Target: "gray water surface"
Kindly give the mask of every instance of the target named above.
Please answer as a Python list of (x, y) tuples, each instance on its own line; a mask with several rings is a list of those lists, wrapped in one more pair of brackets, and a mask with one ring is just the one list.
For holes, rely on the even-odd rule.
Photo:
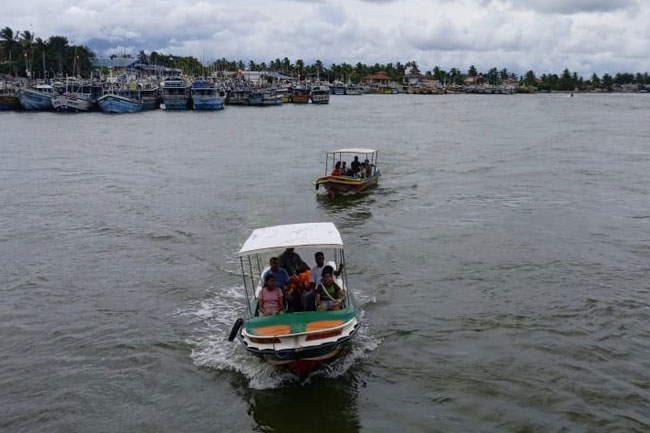
[[(221, 431), (334, 432), (650, 432), (650, 98), (646, 95), (578, 95), (574, 98), (554, 94), (530, 96), (333, 96), (329, 106), (233, 107), (214, 113), (158, 111), (129, 115), (30, 113), (0, 113), (0, 430), (4, 432), (204, 432)], [(349, 281), (363, 310), (363, 328), (342, 357), (302, 383), (284, 371), (266, 365), (226, 339), (230, 326), (245, 310), (237, 251), (252, 229), (281, 223), (331, 221), (340, 228), (346, 247)], [(379, 187), (368, 195), (339, 199), (316, 196), (311, 181), (323, 172), (324, 151), (347, 146), (377, 147), (383, 174)]]

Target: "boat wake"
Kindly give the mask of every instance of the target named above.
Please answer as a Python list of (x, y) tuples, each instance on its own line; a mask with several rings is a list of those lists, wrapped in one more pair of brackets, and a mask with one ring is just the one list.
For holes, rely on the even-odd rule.
[[(231, 287), (219, 289), (213, 287), (208, 290), (205, 298), (191, 302), (186, 308), (178, 310), (176, 314), (189, 320), (188, 324), (191, 329), (191, 335), (186, 341), (192, 346), (191, 358), (196, 366), (224, 371), (232, 371), (241, 374), (247, 378), (251, 389), (272, 389), (291, 385), (308, 383), (315, 378), (320, 377), (335, 378), (343, 375), (378, 346), (379, 342), (371, 333), (369, 327), (363, 320), (363, 310), (360, 311), (361, 326), (357, 334), (343, 351), (339, 357), (310, 374), (306, 379), (300, 379), (286, 369), (274, 366), (246, 352), (237, 340), (232, 342), (228, 341), (228, 333), (237, 318), (245, 316), (246, 300), (243, 287)], [(360, 306), (372, 301), (356, 295)]]

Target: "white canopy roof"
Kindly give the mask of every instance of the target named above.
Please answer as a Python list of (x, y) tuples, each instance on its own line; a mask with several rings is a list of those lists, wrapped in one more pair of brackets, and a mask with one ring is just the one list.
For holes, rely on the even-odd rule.
[(339, 232), (333, 223), (310, 223), (283, 225), (262, 228), (254, 230), (242, 247), (239, 252), (240, 257), (253, 253), (257, 253), (280, 248), (299, 247), (331, 248), (342, 247), (343, 243)]
[(377, 150), (366, 148), (345, 148), (343, 149), (335, 150), (328, 153), (361, 153), (359, 154), (373, 153), (377, 152)]

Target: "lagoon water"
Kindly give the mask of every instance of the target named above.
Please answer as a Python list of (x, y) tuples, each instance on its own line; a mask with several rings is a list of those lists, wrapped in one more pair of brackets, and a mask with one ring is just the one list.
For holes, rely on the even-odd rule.
[[(333, 96), (329, 106), (233, 107), (214, 113), (156, 111), (131, 115), (28, 113), (0, 113), (0, 432), (272, 432), (650, 432), (650, 98), (646, 95), (548, 95), (510, 96)], [(238, 344), (225, 341), (232, 322), (243, 313), (244, 301), (237, 251), (252, 229), (284, 222), (334, 221), (347, 244), (349, 281), (363, 310), (363, 329), (341, 358), (302, 383), (248, 355)], [(316, 196), (311, 181), (323, 171), (324, 150), (353, 145), (379, 148), (383, 177), (374, 193), (354, 198), (330, 199)]]

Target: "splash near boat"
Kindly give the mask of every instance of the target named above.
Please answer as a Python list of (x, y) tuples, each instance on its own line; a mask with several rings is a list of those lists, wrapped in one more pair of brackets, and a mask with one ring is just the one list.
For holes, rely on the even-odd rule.
[[(333, 223), (307, 223), (267, 227), (254, 230), (242, 247), (239, 254), (247, 301), (247, 317), (238, 319), (230, 330), (229, 341), (238, 338), (245, 350), (273, 365), (286, 367), (296, 375), (303, 377), (319, 367), (323, 362), (336, 358), (342, 346), (354, 337), (360, 325), (354, 299), (348, 285), (342, 239), (339, 232)], [(289, 257), (298, 257), (298, 263), (305, 265), (293, 248), (318, 252), (334, 258), (334, 263), (325, 264), (323, 260), (310, 270), (295, 268), (287, 271), (277, 265), (279, 260), (284, 262), (286, 253)], [(267, 267), (261, 268), (266, 257), (283, 251), (279, 258), (272, 257)], [(305, 283), (305, 274), (309, 275), (309, 283)]]
[[(318, 190), (322, 186), (329, 194), (338, 194), (359, 193), (364, 192), (376, 186), (380, 177), (381, 173), (378, 167), (378, 151), (373, 149), (361, 148), (345, 148), (326, 153), (325, 175), (318, 178), (315, 182), (315, 189)], [(351, 158), (349, 165), (347, 160)]]

